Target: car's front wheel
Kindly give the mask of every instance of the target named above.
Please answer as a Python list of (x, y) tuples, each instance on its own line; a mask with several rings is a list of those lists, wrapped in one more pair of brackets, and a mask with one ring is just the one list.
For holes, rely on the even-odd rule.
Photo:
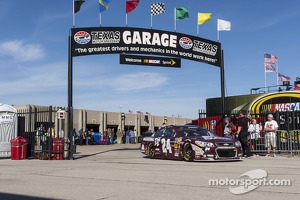
[(193, 161), (194, 158), (193, 157), (194, 152), (193, 151), (191, 144), (187, 142), (187, 143), (184, 144), (183, 151), (183, 158), (184, 160), (189, 162)]
[(148, 154), (151, 159), (155, 157), (155, 152), (154, 147), (152, 143), (149, 143), (147, 149)]

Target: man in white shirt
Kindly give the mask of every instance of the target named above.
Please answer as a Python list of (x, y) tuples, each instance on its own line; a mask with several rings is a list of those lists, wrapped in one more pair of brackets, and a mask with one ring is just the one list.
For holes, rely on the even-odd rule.
[(265, 156), (268, 157), (270, 156), (271, 145), (273, 149), (273, 154), (275, 158), (276, 156), (276, 132), (278, 129), (278, 125), (276, 121), (274, 119), (273, 121), (273, 116), (274, 115), (270, 114), (268, 116), (268, 121), (265, 122), (264, 130), (265, 132), (265, 146), (268, 150), (268, 154)]

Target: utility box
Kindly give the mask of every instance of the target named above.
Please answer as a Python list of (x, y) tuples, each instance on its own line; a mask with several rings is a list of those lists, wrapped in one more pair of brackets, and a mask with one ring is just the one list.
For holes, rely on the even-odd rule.
[(4, 104), (0, 103), (0, 157), (10, 157), (11, 155), (11, 147), (10, 140), (17, 137), (17, 129), (18, 125), (17, 120), (18, 120), (17, 111), (16, 109), (9, 105)]
[(64, 140), (60, 139), (62, 138), (56, 137), (58, 138), (54, 138), (52, 141), (52, 153), (54, 154), (53, 159), (54, 160), (63, 160), (64, 144)]

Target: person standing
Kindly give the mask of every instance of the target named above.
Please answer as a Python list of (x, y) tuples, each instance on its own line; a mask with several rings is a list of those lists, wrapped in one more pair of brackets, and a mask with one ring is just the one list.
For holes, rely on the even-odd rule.
[(78, 136), (75, 128), (73, 128), (73, 145), (77, 145), (78, 143)]
[(125, 134), (126, 138), (125, 139), (125, 143), (128, 144), (129, 144), (130, 133), (130, 129), (128, 129)]
[[(251, 124), (249, 126), (248, 131), (250, 134), (251, 143), (252, 147), (251, 149), (255, 151), (257, 151), (257, 147), (258, 141), (260, 137), (260, 125), (258, 124), (257, 123), (256, 119), (252, 119)], [(255, 152), (256, 154), (254, 155), (258, 156), (258, 154), (259, 153)]]
[(107, 134), (108, 144), (111, 144), (111, 130), (109, 127), (107, 130)]
[(268, 152), (266, 156), (267, 157), (271, 156), (270, 155), (271, 146), (273, 149), (273, 156), (276, 157), (276, 146), (277, 148), (276, 141), (276, 132), (278, 129), (278, 124), (274, 119), (273, 121), (273, 116), (274, 115), (270, 114), (268, 116), (268, 122), (267, 120), (264, 127), (265, 135), (265, 147), (267, 148)]
[(236, 130), (236, 129), (233, 123), (230, 122), (230, 118), (229, 117), (225, 117), (224, 122), (225, 122), (224, 131), (224, 137), (227, 138), (232, 138), (232, 132)]
[(123, 135), (120, 129), (119, 128), (117, 132), (116, 132), (118, 144), (122, 144), (122, 137)]
[(139, 142), (137, 141), (138, 135), (137, 134), (137, 130), (135, 128), (134, 133), (134, 137), (135, 143)]
[(49, 134), (47, 136), (54, 138), (55, 136), (55, 127), (53, 124), (51, 128), (48, 128), (47, 134)]
[(130, 130), (129, 134), (130, 142), (131, 144), (135, 144), (135, 140), (134, 137), (135, 139), (134, 135), (134, 131), (132, 130)]
[(248, 121), (245, 115), (244, 111), (240, 111), (239, 114), (238, 123), (238, 127), (237, 131), (236, 136), (240, 142), (242, 146), (244, 156), (247, 157), (251, 157), (251, 153), (250, 149), (248, 145), (247, 130), (248, 132)]
[(79, 143), (77, 144), (82, 145), (83, 145), (83, 139), (84, 135), (83, 128), (82, 128), (78, 131), (79, 139)]
[(44, 129), (42, 122), (40, 125), (36, 130), (36, 146), (41, 146), (42, 141), (43, 143), (43, 138), (45, 130), (45, 127)]
[(124, 130), (122, 130), (122, 143), (125, 144), (126, 140), (126, 134)]
[(91, 138), (90, 133), (90, 132), (87, 128), (84, 133), (85, 139), (85, 145), (89, 145), (90, 143)]
[(94, 137), (95, 133), (93, 129), (90, 129), (90, 136), (91, 140), (90, 138), (90, 144), (93, 145), (95, 140), (94, 141)]
[(111, 131), (111, 137), (110, 135), (111, 139), (110, 137), (110, 143), (113, 144), (114, 144), (114, 139), (115, 135), (114, 128), (112, 128)]

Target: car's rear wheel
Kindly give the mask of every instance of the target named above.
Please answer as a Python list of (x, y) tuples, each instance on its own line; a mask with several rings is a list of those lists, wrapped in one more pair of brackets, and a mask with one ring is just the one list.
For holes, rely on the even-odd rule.
[(191, 144), (187, 142), (187, 143), (184, 144), (183, 151), (183, 158), (184, 160), (189, 162), (193, 161), (194, 157), (193, 154), (194, 154)]
[(152, 143), (149, 143), (147, 149), (148, 154), (151, 159), (155, 157), (155, 152), (154, 147)]

